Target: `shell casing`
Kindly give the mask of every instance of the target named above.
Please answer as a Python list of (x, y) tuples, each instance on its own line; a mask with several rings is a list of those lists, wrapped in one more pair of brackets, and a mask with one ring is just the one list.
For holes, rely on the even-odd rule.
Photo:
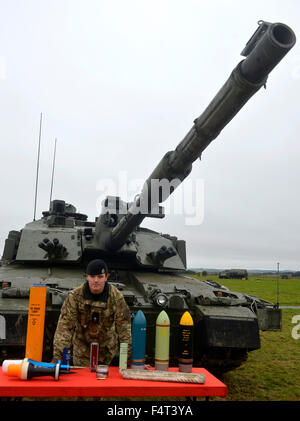
[(138, 370), (127, 369), (122, 371), (122, 377), (128, 379), (134, 379), (141, 380), (174, 382), (187, 383), (198, 383), (202, 384), (205, 383), (205, 375), (198, 373), (182, 373), (169, 371), (167, 372), (161, 372), (154, 370), (142, 370), (144, 371)]
[(30, 288), (30, 292), (28, 313), (27, 332), (26, 339), (25, 358), (29, 358), (38, 361), (42, 360), (44, 334), (44, 330), (46, 305), (47, 286), (40, 284), (33, 284)]
[(145, 356), (146, 334), (146, 319), (144, 314), (140, 309), (136, 314), (133, 320), (132, 325), (132, 353), (131, 368), (138, 369), (144, 369), (145, 361)]
[(179, 327), (179, 360), (178, 358), (179, 366), (179, 371), (182, 372), (188, 373), (192, 372), (193, 358), (193, 345), (194, 325), (193, 320), (189, 312), (186, 311), (183, 315), (180, 320)]
[(92, 372), (96, 371), (96, 370), (98, 363), (98, 362), (99, 344), (94, 342), (90, 344), (90, 365), (89, 367)]
[(120, 347), (119, 362), (119, 371), (121, 371), (125, 369), (127, 369), (128, 353), (128, 344), (126, 343), (120, 343)]
[(169, 353), (170, 331), (170, 321), (168, 316), (165, 311), (161, 311), (157, 318), (156, 323), (156, 328), (155, 351), (155, 369), (158, 370), (168, 371), (169, 363)]

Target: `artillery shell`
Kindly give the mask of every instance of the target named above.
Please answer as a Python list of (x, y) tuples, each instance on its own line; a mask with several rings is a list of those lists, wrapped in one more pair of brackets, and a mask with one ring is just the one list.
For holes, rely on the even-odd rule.
[(136, 314), (133, 320), (132, 325), (132, 355), (131, 368), (136, 369), (144, 369), (145, 361), (145, 356), (146, 334), (146, 319), (144, 314), (140, 309)]
[(156, 323), (156, 329), (155, 352), (155, 369), (158, 370), (168, 371), (169, 361), (169, 351), (170, 329), (170, 321), (168, 316), (165, 311), (161, 311), (157, 318)]
[(189, 312), (187, 310), (181, 317), (179, 325), (180, 329), (179, 340), (179, 371), (188, 373), (192, 372), (193, 358), (193, 335), (194, 325), (193, 320)]

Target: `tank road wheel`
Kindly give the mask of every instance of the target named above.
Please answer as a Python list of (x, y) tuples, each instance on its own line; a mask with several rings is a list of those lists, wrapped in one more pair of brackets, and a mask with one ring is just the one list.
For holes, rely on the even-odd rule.
[(248, 355), (247, 350), (222, 348), (220, 349), (214, 348), (207, 351), (202, 355), (201, 361), (201, 365), (209, 371), (216, 375), (220, 375), (228, 371), (234, 370), (243, 364), (247, 359)]

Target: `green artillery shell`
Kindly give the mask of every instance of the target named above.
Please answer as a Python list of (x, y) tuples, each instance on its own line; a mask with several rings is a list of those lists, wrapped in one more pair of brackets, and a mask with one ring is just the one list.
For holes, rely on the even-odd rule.
[(156, 330), (155, 353), (155, 369), (160, 370), (167, 371), (169, 364), (169, 350), (170, 328), (170, 321), (168, 316), (165, 311), (161, 311), (157, 318), (156, 323)]
[(179, 332), (179, 371), (188, 373), (192, 372), (193, 356), (193, 333), (194, 325), (193, 320), (189, 312), (187, 311), (182, 315), (179, 326), (180, 327)]

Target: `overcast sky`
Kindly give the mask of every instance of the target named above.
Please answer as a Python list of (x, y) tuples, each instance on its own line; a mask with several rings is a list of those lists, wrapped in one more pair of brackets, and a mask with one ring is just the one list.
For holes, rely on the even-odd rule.
[[(43, 117), (37, 211), (38, 218), (49, 206), (54, 141), (57, 137), (57, 147), (53, 197), (71, 203), (91, 220), (98, 216), (103, 180), (111, 180), (116, 186), (121, 176), (132, 187), (147, 178), (165, 153), (175, 148), (227, 79), (231, 71), (242, 58), (239, 54), (257, 27), (258, 20), (287, 23), (300, 38), (300, 2), (296, 0), (251, 1), (233, 0), (106, 0), (0, 0), (0, 176), (1, 190), (0, 227), (0, 253), (9, 230), (19, 230), (33, 218), (36, 168), (40, 113)], [(278, 261), (282, 270), (300, 270), (300, 202), (299, 197), (300, 175), (300, 125), (299, 104), (300, 82), (300, 41), (269, 76), (266, 90), (261, 89), (245, 106), (194, 164), (192, 173), (182, 186), (164, 205), (171, 210), (164, 220), (145, 219), (143, 226), (187, 240), (188, 267), (267, 269), (276, 269)], [(182, 203), (184, 197), (192, 199), (180, 214), (172, 211), (172, 201)], [(132, 200), (137, 191), (130, 190), (124, 200)]]

